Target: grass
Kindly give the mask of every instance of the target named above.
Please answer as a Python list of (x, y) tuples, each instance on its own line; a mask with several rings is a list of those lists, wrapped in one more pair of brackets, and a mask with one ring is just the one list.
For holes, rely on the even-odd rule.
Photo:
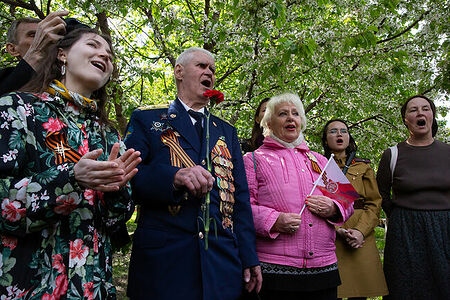
[[(129, 299), (126, 296), (126, 291), (128, 279), (128, 268), (130, 259), (131, 249), (131, 243), (119, 251), (113, 254), (113, 262), (112, 260), (113, 268), (113, 282), (117, 290), (117, 299), (120, 300)], [(132, 217), (127, 223), (127, 226), (129, 234), (132, 235), (138, 225), (135, 223), (136, 215), (135, 211)]]
[[(116, 252), (113, 256), (113, 282), (116, 287), (117, 291), (117, 300), (123, 300), (128, 299), (126, 296), (126, 290), (128, 278), (128, 267), (130, 259), (131, 245), (126, 246), (128, 247), (123, 248), (120, 252)], [(381, 259), (383, 262), (383, 254), (384, 250), (385, 242), (384, 238), (385, 232), (384, 228), (376, 227), (375, 230), (376, 244), (380, 254)], [(134, 213), (131, 219), (127, 223), (128, 230), (130, 235), (133, 234), (136, 228), (135, 217), (136, 219), (136, 213)], [(381, 297), (377, 297), (373, 298), (369, 298), (367, 299), (377, 300), (381, 299)]]

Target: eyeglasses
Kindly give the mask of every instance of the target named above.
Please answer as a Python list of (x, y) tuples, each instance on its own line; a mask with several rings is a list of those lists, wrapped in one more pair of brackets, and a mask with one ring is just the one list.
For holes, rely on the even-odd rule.
[(337, 128), (332, 128), (334, 129), (330, 129), (328, 132), (329, 134), (334, 135), (335, 135), (340, 131), (341, 134), (347, 134), (348, 132), (349, 131), (345, 128), (341, 128), (339, 131)]

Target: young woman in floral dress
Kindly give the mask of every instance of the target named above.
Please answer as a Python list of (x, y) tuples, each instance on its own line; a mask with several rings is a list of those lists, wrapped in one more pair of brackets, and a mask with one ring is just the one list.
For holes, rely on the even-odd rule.
[(125, 151), (118, 134), (108, 123), (105, 110), (106, 98), (105, 86), (113, 70), (111, 42), (91, 29), (82, 28), (68, 33), (48, 54), (47, 61), (34, 79), (20, 92), (6, 94), (0, 100), (0, 193), (1, 199), (0, 234), (0, 293), (3, 299), (58, 299), (62, 298), (115, 299), (115, 290), (111, 280), (112, 275), (111, 264), (112, 255), (110, 237), (126, 219), (133, 208), (127, 183), (137, 172), (136, 165), (140, 162), (139, 153), (132, 149)]

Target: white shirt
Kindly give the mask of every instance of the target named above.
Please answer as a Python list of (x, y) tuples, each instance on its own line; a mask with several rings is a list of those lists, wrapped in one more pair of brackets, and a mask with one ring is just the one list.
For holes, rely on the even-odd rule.
[[(186, 110), (187, 111), (191, 110), (195, 111), (196, 110), (194, 110), (186, 105), (181, 98), (178, 97), (178, 98), (183, 106)], [(199, 113), (205, 114), (205, 108), (203, 107), (195, 112), (201, 112)], [(197, 122), (191, 115), (189, 115), (193, 125)]]

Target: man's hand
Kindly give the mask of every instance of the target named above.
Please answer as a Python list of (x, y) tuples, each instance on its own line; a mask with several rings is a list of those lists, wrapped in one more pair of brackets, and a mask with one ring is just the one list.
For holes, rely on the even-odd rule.
[(85, 154), (74, 167), (75, 178), (80, 185), (95, 190), (105, 192), (110, 192), (117, 191), (127, 183), (137, 172), (136, 166), (141, 162), (140, 152), (136, 151), (133, 149), (128, 149), (123, 155), (118, 158), (117, 157), (119, 150), (119, 143), (115, 143), (111, 151), (108, 161), (97, 161), (97, 158), (103, 153), (102, 149), (91, 151)]
[(244, 278), (245, 286), (246, 290), (250, 293), (254, 290), (258, 293), (260, 292), (262, 285), (262, 278), (261, 267), (258, 265), (244, 270)]
[(209, 172), (202, 167), (197, 165), (197, 166), (187, 168), (183, 168), (178, 171), (177, 172), (174, 177), (174, 187), (177, 189), (187, 189), (189, 193), (198, 198), (205, 196), (207, 192), (211, 190), (213, 186), (214, 179), (210, 172)]
[(49, 14), (46, 18), (39, 22), (33, 41), (30, 46), (27, 52), (23, 58), (35, 71), (40, 63), (47, 55), (47, 51), (50, 45), (54, 44), (58, 41), (64, 36), (65, 32), (65, 27), (66, 25), (64, 21), (61, 17), (65, 16), (69, 14), (69, 12), (64, 10), (65, 11), (57, 11)]

